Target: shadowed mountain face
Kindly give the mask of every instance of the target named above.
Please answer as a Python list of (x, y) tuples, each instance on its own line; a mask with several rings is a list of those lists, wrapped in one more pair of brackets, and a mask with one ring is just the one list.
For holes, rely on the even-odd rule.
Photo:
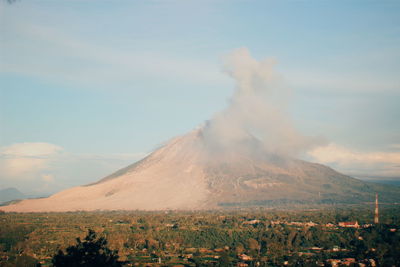
[(26, 196), (17, 189), (15, 188), (8, 188), (0, 190), (0, 204), (8, 201), (20, 199), (26, 198)]
[(260, 142), (252, 136), (248, 136), (234, 146), (226, 147), (216, 143), (205, 142), (202, 129), (198, 129), (184, 136), (176, 138), (140, 161), (116, 172), (95, 183), (66, 190), (44, 199), (25, 200), (13, 205), (2, 207), (1, 210), (26, 212), (35, 211), (115, 210), (209, 209), (229, 206), (268, 205), (276, 202), (313, 203), (329, 203), (333, 202), (354, 203), (373, 200), (375, 192), (379, 192), (381, 201), (391, 202), (400, 200), (400, 188), (396, 188), (364, 182), (341, 174), (328, 167), (322, 165), (267, 153)]

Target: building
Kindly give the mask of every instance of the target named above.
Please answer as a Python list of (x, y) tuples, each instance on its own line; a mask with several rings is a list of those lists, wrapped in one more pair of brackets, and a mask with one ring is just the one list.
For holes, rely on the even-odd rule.
[(243, 222), (243, 225), (254, 225), (260, 223), (260, 220), (254, 219), (255, 220), (251, 220)]
[(356, 259), (354, 258), (345, 258), (342, 260), (342, 264), (348, 266), (349, 266), (356, 263)]
[(360, 226), (358, 222), (359, 221), (354, 221), (356, 222), (339, 222), (339, 226), (341, 227), (356, 228), (360, 228)]
[(240, 254), (238, 255), (239, 259), (240, 259), (244, 261), (251, 261), (252, 259), (253, 258), (245, 254)]

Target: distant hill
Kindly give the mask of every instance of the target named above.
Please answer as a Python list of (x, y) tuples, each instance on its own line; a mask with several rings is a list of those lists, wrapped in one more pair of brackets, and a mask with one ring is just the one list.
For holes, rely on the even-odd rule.
[(208, 141), (200, 128), (183, 136), (175, 138), (140, 161), (116, 172), (109, 176), (91, 184), (68, 189), (46, 198), (26, 200), (0, 208), (5, 211), (31, 212), (52, 211), (105, 210), (164, 210), (173, 209), (184, 210), (212, 209), (236, 206), (267, 206), (279, 204), (316, 204), (373, 202), (375, 198), (375, 193), (379, 193), (379, 199), (382, 203), (400, 202), (400, 187), (365, 182), (342, 174), (326, 166), (289, 157), (268, 153), (256, 138), (247, 135), (233, 147), (220, 147)]
[(387, 179), (381, 178), (383, 179), (373, 179), (363, 180), (367, 182), (380, 184), (389, 185), (399, 186), (400, 188), (400, 178), (394, 179)]
[(17, 189), (15, 188), (7, 188), (5, 189), (1, 189), (0, 192), (0, 204), (6, 202), (14, 200), (23, 199), (27, 197)]

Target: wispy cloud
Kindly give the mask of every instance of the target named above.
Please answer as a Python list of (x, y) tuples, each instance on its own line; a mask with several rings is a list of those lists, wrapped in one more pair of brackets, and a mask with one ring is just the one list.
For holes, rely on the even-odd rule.
[(48, 143), (19, 143), (8, 146), (0, 147), (0, 187), (7, 187), (11, 186), (16, 187), (23, 191), (39, 194), (42, 193), (51, 193), (72, 186), (93, 182), (118, 169), (126, 166), (145, 156), (145, 153), (115, 153), (91, 154), (71, 153), (66, 151), (60, 146)]
[(400, 150), (400, 144), (390, 144), (388, 147), (391, 149), (398, 150)]
[(377, 176), (400, 177), (400, 152), (361, 152), (331, 143), (329, 145), (316, 148), (308, 152), (313, 160), (323, 164), (327, 164), (345, 173), (357, 176)]
[(327, 71), (319, 70), (301, 70), (298, 69), (294, 70), (285, 71), (285, 76), (290, 86), (320, 93), (328, 92), (332, 92), (336, 94), (341, 93), (341, 94), (346, 93), (352, 94), (356, 93), (379, 92), (385, 91), (390, 92), (398, 92), (400, 87), (400, 78), (394, 79), (392, 77), (388, 78), (381, 75), (371, 75), (371, 73), (363, 72), (365, 73), (359, 72), (346, 73), (342, 72), (338, 73), (331, 73)]
[[(188, 81), (200, 83), (210, 83), (217, 84), (225, 81), (217, 66), (201, 59), (189, 59), (176, 55), (172, 55), (158, 51), (144, 50), (139, 51), (133, 47), (121, 49), (111, 48), (101, 44), (87, 41), (73, 35), (68, 34), (59, 29), (54, 29), (49, 26), (19, 22), (11, 18), (7, 19), (12, 21), (10, 28), (3, 27), (2, 32), (6, 41), (0, 43), (2, 51), (11, 51), (3, 55), (0, 65), (0, 72), (17, 74), (34, 77), (48, 81), (64, 83), (73, 83), (85, 86), (94, 86), (114, 85), (124, 83), (134, 82), (141, 79), (155, 79)], [(29, 41), (21, 43), (20, 39)]]
[(19, 179), (30, 179), (37, 173), (48, 168), (55, 156), (62, 152), (62, 148), (53, 144), (45, 143), (19, 143), (0, 148), (0, 172), (7, 177), (13, 177)]
[(53, 144), (47, 143), (37, 142), (35, 143), (19, 143), (4, 147), (0, 151), (0, 155), (7, 157), (44, 157), (53, 155), (58, 153), (64, 150), (59, 146)]
[(47, 183), (51, 183), (54, 182), (54, 176), (50, 174), (46, 174), (42, 175), (42, 180)]

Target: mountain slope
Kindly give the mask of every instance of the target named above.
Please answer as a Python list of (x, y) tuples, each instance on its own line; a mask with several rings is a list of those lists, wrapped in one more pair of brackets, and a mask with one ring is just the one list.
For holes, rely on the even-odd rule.
[(17, 189), (15, 188), (6, 188), (0, 190), (0, 203), (1, 203), (13, 200), (22, 199), (27, 197)]
[(27, 200), (0, 208), (6, 211), (31, 212), (48, 211), (105, 210), (136, 210), (193, 209), (209, 209), (229, 205), (267, 204), (276, 201), (289, 201), (310, 203), (321, 202), (357, 202), (373, 200), (375, 192), (380, 193), (382, 201), (400, 201), (400, 188), (366, 183), (341, 174), (328, 167), (322, 165), (267, 153), (256, 138), (248, 136), (233, 147), (226, 147), (207, 142), (202, 129), (198, 129), (184, 136), (176, 138), (140, 161), (116, 172), (95, 183), (76, 187), (60, 192), (48, 198)]

